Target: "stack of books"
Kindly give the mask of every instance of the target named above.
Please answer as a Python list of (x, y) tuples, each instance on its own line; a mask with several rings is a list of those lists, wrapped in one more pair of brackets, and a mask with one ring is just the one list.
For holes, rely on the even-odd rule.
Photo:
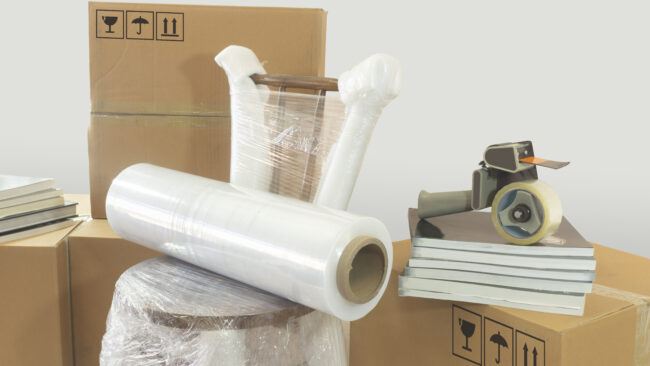
[(535, 245), (525, 246), (507, 244), (495, 231), (490, 218), (490, 212), (468, 212), (420, 220), (415, 209), (409, 209), (409, 221), (412, 243), (412, 252), (408, 265), (399, 280), (399, 292), (401, 296), (409, 296), (495, 305), (561, 314), (582, 315), (584, 310), (585, 294), (591, 292), (596, 266), (593, 245), (584, 239), (565, 218), (556, 234)]
[(45, 233), (71, 226), (77, 224), (76, 202), (65, 202), (62, 190), (54, 188), (55, 183), (53, 179), (0, 175), (0, 243), (7, 242)]

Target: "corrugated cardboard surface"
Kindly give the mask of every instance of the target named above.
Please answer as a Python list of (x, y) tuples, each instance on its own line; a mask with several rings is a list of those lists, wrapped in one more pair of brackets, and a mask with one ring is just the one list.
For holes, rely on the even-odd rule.
[[(89, 9), (90, 68), (92, 113), (89, 134), (90, 185), (93, 218), (105, 218), (104, 204), (107, 187), (119, 171), (134, 163), (148, 162), (191, 173), (221, 180), (228, 180), (230, 161), (229, 90), (226, 75), (214, 62), (214, 56), (228, 45), (237, 44), (251, 48), (263, 63), (268, 73), (323, 76), (324, 68), (326, 13), (319, 9), (236, 7), (146, 4), (103, 3), (90, 2)], [(164, 19), (177, 21), (177, 37), (161, 37)], [(109, 34), (106, 17), (117, 17)], [(140, 17), (148, 21), (139, 28), (133, 21)]]
[[(12, 242), (0, 244), (0, 365), (40, 366), (44, 365), (67, 366), (72, 364), (72, 355), (68, 274), (68, 264), (64, 239), (74, 228), (70, 227), (48, 233)], [(66, 199), (79, 202), (78, 214), (88, 214), (88, 195), (66, 195)]]
[[(229, 115), (229, 90), (226, 75), (214, 62), (215, 55), (228, 45), (235, 44), (245, 46), (253, 50), (269, 73), (277, 73), (303, 75), (323, 75), (324, 67), (326, 12), (318, 9), (239, 7), (145, 4), (110, 3), (90, 2), (89, 7), (90, 70), (92, 112), (101, 113), (200, 115)], [(126, 17), (126, 12), (134, 12), (147, 18), (147, 12), (152, 12), (153, 16), (183, 19), (184, 36), (182, 41), (129, 39), (125, 38), (99, 38), (106, 27), (101, 17), (104, 11), (112, 11), (119, 17)], [(143, 25), (144, 31), (160, 28), (160, 24)], [(114, 31), (124, 26), (118, 18)]]
[[(402, 272), (410, 254), (410, 242), (395, 243), (395, 259), (389, 286), (379, 305), (366, 317), (351, 324), (351, 365), (495, 365), (497, 346), (489, 340), (495, 329), (510, 340), (508, 348), (501, 348), (502, 358), (499, 365), (534, 366), (533, 348), (537, 350), (537, 366), (616, 365), (634, 365), (637, 328), (637, 305), (618, 297), (597, 293), (588, 295), (584, 317), (549, 314), (491, 306), (402, 297), (397, 297), (397, 275)], [(650, 260), (597, 245), (596, 254), (598, 262), (596, 283), (616, 289), (632, 292), (640, 296), (650, 296)], [(461, 333), (459, 319), (465, 319), (475, 323), (476, 328), (468, 343), (471, 352), (463, 350), (465, 338)], [(524, 363), (524, 345), (528, 346), (528, 361)]]
[(221, 117), (160, 116), (126, 115), (101, 115), (97, 114), (92, 116), (88, 135), (90, 160), (90, 182), (92, 197), (92, 213), (95, 218), (105, 218), (105, 197), (113, 178), (123, 169), (133, 164), (145, 162), (218, 180), (227, 181), (229, 176), (230, 156), (230, 127), (229, 118)]
[(102, 337), (105, 331), (106, 319), (111, 303), (115, 284), (120, 275), (128, 268), (146, 259), (160, 255), (156, 252), (119, 238), (111, 229), (106, 220), (94, 220), (82, 223), (68, 238), (70, 269), (70, 286), (72, 310), (72, 328), (75, 366), (98, 366)]

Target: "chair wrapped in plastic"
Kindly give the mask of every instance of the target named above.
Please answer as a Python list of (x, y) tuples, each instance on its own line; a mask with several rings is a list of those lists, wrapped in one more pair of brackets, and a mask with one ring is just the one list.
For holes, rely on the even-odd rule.
[(181, 366), (244, 365), (344, 365), (347, 361), (341, 321), (334, 317), (311, 309), (170, 257), (158, 257), (138, 264), (123, 273), (117, 283), (102, 345), (100, 364), (104, 366), (167, 365)]

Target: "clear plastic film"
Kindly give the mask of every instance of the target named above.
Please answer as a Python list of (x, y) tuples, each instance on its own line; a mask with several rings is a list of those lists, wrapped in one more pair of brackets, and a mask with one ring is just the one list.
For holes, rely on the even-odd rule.
[(317, 93), (317, 88), (306, 94), (290, 91), (272, 91), (264, 85), (256, 85), (251, 75), (267, 73), (252, 50), (232, 44), (214, 58), (227, 74), (230, 86), (232, 123), (231, 184), (271, 192), (315, 203), (322, 206), (346, 210), (371, 136), (384, 107), (398, 95), (401, 84), (401, 73), (398, 61), (387, 55), (373, 55), (342, 75), (338, 81), (338, 93)]
[[(253, 91), (240, 91), (233, 100), (231, 112), (238, 118), (233, 118), (232, 128), (231, 183), (239, 186), (257, 189), (299, 199), (310, 202), (314, 200), (327, 159), (340, 136), (345, 108), (337, 95), (319, 95), (274, 91), (270, 91), (264, 86), (256, 86)], [(257, 106), (249, 101), (262, 97), (266, 101)]]
[(170, 257), (158, 257), (141, 263), (124, 272), (117, 283), (103, 341), (100, 362), (102, 366), (159, 365), (208, 366), (271, 365), (283, 366), (300, 365), (346, 365), (346, 358), (342, 324), (338, 319)]
[(108, 192), (106, 208), (108, 221), (114, 230), (123, 238), (148, 247), (345, 320), (356, 320), (367, 314), (379, 301), (387, 284), (387, 272), (392, 263), (392, 245), (387, 229), (380, 221), (260, 191), (235, 187), (229, 184), (146, 164), (137, 164), (122, 171), (114, 180)]

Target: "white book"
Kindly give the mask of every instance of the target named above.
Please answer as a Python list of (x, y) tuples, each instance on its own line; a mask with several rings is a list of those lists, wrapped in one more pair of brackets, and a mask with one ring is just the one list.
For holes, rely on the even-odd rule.
[(0, 235), (8, 233), (16, 230), (33, 226), (76, 216), (76, 207), (77, 203), (67, 202), (62, 206), (53, 208), (9, 217), (0, 219)]
[(409, 267), (447, 269), (498, 274), (515, 276), (574, 281), (593, 281), (595, 277), (595, 271), (566, 270), (560, 270), (538, 269), (513, 267), (489, 264), (451, 261), (434, 259), (416, 259), (409, 259)]
[(499, 300), (454, 294), (450, 294), (437, 292), (406, 289), (399, 288), (399, 296), (406, 296), (440, 300), (453, 301), (472, 303), (477, 303), (514, 308), (533, 311), (550, 313), (568, 315), (582, 316), (585, 308), (569, 308), (554, 306), (543, 306)]
[(5, 243), (18, 240), (23, 239), (30, 237), (44, 234), (65, 228), (73, 226), (81, 222), (79, 219), (74, 218), (70, 218), (38, 225), (33, 226), (0, 235), (0, 243)]
[(2, 200), (21, 196), (51, 188), (54, 186), (54, 180), (49, 178), (40, 178), (4, 175), (0, 175), (0, 200)]
[(399, 288), (404, 289), (445, 293), (469, 297), (473, 297), (498, 301), (504, 301), (516, 304), (526, 304), (538, 306), (554, 307), (575, 309), (579, 310), (584, 308), (585, 294), (576, 294), (545, 292), (515, 289), (511, 288), (469, 283), (451, 281), (416, 278), (401, 276), (399, 278)]
[(523, 277), (511, 276), (496, 274), (429, 268), (416, 268), (406, 267), (404, 275), (408, 277), (412, 277), (443, 280), (456, 281), (489, 285), (509, 287), (537, 291), (548, 291), (578, 293), (590, 293), (592, 289), (592, 282), (568, 281)]
[(0, 219), (12, 216), (30, 212), (43, 210), (60, 206), (64, 205), (64, 198), (61, 196), (55, 197), (38, 201), (30, 202), (10, 207), (0, 208)]
[(499, 265), (528, 268), (547, 269), (584, 270), (595, 270), (596, 266), (596, 262), (594, 258), (590, 257), (547, 257), (531, 256), (511, 255), (443, 249), (419, 247), (412, 247), (412, 258), (423, 258), (438, 259), (454, 261), (462, 261), (476, 263), (494, 264)]
[(44, 190), (40, 191), (7, 199), (0, 200), (0, 208), (4, 208), (18, 205), (31, 202), (62, 196), (63, 192), (61, 189), (51, 188)]

